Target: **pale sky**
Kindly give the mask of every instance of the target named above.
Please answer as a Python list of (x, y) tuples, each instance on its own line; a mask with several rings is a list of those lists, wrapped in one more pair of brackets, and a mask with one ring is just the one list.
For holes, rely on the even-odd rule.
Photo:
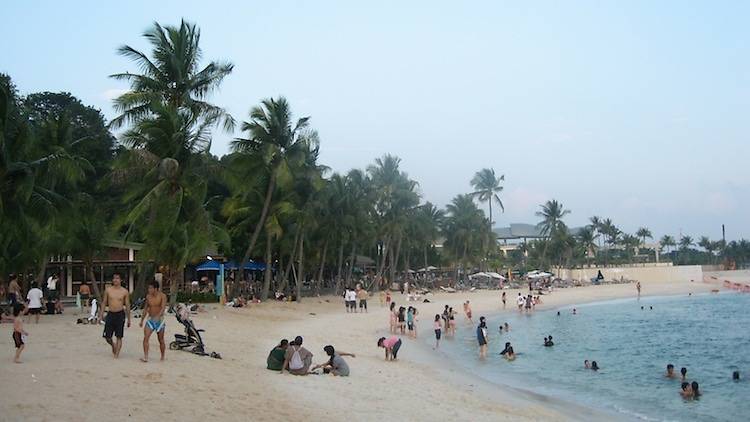
[[(242, 2), (200, 1), (60, 2), (46, 1), (6, 2), (2, 12), (0, 72), (9, 73), (23, 94), (39, 91), (68, 91), (112, 117), (111, 98), (128, 87), (106, 76), (137, 68), (114, 52), (123, 43), (145, 50), (149, 48), (140, 35), (154, 22), (177, 25), (181, 17), (200, 25), (205, 59), (229, 59), (236, 68), (211, 101), (228, 109), (238, 121), (246, 120), (249, 109), (265, 97), (286, 95), (297, 116), (309, 115), (322, 140), (321, 162), (340, 172), (365, 167), (384, 152), (402, 157), (404, 169), (419, 183), (423, 198), (441, 206), (471, 189), (469, 182), (475, 171), (488, 166), (505, 175), (505, 213), (494, 217), (498, 225), (539, 222), (534, 213), (542, 202), (555, 198), (573, 212), (566, 220), (570, 226), (584, 225), (592, 214), (610, 218), (627, 233), (647, 225), (656, 236), (687, 234), (720, 239), (722, 222), (727, 225), (727, 239), (749, 238), (750, 136), (750, 1), (600, 1), (558, 2), (453, 1), (367, 2)], [(232, 134), (216, 133), (212, 153), (226, 154)]]

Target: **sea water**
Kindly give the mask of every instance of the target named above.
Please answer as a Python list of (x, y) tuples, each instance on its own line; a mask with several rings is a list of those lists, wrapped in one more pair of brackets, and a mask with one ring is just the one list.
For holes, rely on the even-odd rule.
[[(440, 346), (440, 352), (472, 373), (495, 383), (517, 387), (590, 407), (618, 413), (628, 419), (663, 421), (750, 421), (750, 295), (732, 293), (623, 300), (576, 306), (577, 314), (572, 314), (573, 306), (528, 314), (510, 313), (487, 316), (490, 344), (487, 360), (479, 361), (475, 327), (463, 321), (463, 316), (457, 316), (458, 331), (455, 338), (444, 338)], [(681, 399), (679, 370), (686, 366), (688, 382), (697, 381), (703, 394), (697, 401)], [(518, 357), (509, 363), (498, 354), (509, 340)], [(597, 361), (601, 369), (597, 372), (583, 368), (585, 359)], [(674, 364), (677, 378), (669, 379), (664, 376), (668, 363)], [(543, 348), (543, 338), (552, 334), (555, 346)], [(510, 332), (499, 333), (498, 325), (509, 322)], [(731, 379), (735, 369), (742, 373), (739, 383)]]

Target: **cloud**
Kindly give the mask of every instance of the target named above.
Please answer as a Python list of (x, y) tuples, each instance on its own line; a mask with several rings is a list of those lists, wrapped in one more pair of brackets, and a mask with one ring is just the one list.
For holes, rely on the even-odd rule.
[(121, 89), (114, 88), (103, 91), (100, 95), (103, 99), (108, 100), (112, 100), (129, 91), (128, 89)]
[(514, 216), (522, 216), (527, 218), (537, 211), (540, 205), (549, 199), (547, 195), (541, 192), (534, 191), (525, 187), (518, 187), (508, 191), (505, 195), (501, 195), (501, 197), (508, 213)]

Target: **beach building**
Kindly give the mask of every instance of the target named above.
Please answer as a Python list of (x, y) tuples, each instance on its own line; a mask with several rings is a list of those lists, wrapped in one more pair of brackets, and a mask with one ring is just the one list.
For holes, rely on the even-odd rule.
[[(93, 270), (97, 281), (102, 285), (110, 280), (115, 272), (122, 274), (123, 286), (133, 292), (138, 254), (144, 246), (142, 243), (112, 240), (104, 242), (105, 250), (103, 254), (93, 261)], [(45, 278), (56, 272), (60, 278), (60, 295), (65, 296), (75, 296), (84, 279), (88, 280), (85, 273), (85, 264), (80, 257), (68, 255), (64, 256), (52, 256), (46, 267)]]

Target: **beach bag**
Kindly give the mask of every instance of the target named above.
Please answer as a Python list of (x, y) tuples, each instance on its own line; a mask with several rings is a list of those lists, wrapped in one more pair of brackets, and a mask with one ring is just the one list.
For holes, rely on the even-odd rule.
[(304, 366), (304, 362), (303, 362), (299, 352), (299, 348), (295, 348), (289, 364), (289, 369), (294, 370), (299, 370), (303, 368)]

